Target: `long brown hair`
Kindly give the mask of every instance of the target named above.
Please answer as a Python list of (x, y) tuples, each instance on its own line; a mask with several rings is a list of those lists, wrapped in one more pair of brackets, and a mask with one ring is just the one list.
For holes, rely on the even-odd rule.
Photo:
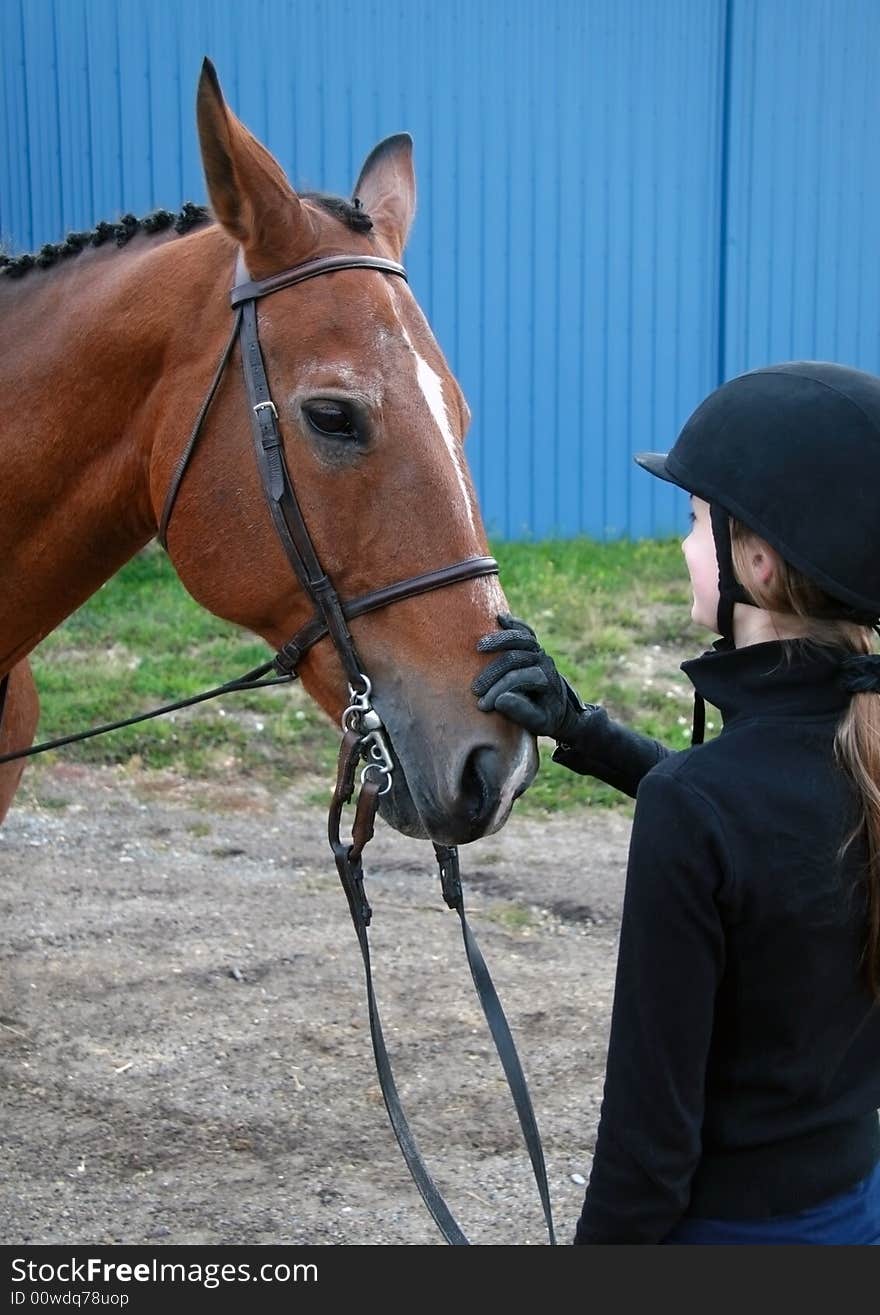
[[(864, 836), (867, 853), (867, 938), (863, 959), (864, 977), (874, 998), (880, 1003), (880, 695), (876, 692), (854, 693), (836, 731), (834, 749), (838, 763), (855, 784), (860, 805), (858, 822), (842, 842), (841, 856), (858, 837)], [(873, 632), (870, 627), (839, 619), (828, 619), (828, 614), (841, 606), (817, 585), (776, 554), (778, 566), (770, 583), (764, 587), (753, 579), (749, 569), (749, 551), (768, 546), (752, 531), (731, 517), (732, 557), (737, 576), (760, 607), (778, 614), (798, 617), (805, 625), (804, 640), (788, 641), (796, 643), (808, 642), (864, 655), (873, 652)]]

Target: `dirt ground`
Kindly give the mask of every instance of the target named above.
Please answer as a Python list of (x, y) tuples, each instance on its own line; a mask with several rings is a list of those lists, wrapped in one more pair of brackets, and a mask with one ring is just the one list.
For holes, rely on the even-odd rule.
[[(1, 928), (0, 1033), (3, 1133), (0, 1145), (0, 1236), (6, 1244), (445, 1244), (407, 1171), (382, 1103), (370, 1043), (360, 954), (326, 838), (326, 813), (303, 802), (315, 780), (280, 795), (241, 781), (194, 785), (171, 775), (66, 764), (31, 768), (0, 837)], [(544, 819), (514, 816), (499, 834), (460, 850), (467, 908), (516, 1038), (543, 1140), (559, 1241), (570, 1242), (588, 1174), (600, 1098), (630, 819), (625, 812), (585, 811)], [(429, 1169), (474, 1244), (541, 1244), (547, 1242), (538, 1196), (510, 1097), (472, 986), (456, 917), (442, 903), (430, 845), (401, 837), (382, 824), (366, 853), (367, 891), (375, 913), (370, 933), (380, 1010), (401, 1096)]]

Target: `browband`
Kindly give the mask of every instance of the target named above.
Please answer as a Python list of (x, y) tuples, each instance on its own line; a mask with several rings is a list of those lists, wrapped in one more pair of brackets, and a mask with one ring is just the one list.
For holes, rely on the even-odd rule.
[[(383, 258), (364, 255), (341, 254), (319, 258), (299, 265), (262, 280), (252, 280), (237, 284), (230, 293), (230, 304), (234, 309), (244, 302), (257, 299), (286, 287), (299, 283), (320, 275), (342, 269), (374, 269), (400, 277), (407, 281), (407, 274), (403, 265)], [(237, 273), (245, 268), (240, 258)]]

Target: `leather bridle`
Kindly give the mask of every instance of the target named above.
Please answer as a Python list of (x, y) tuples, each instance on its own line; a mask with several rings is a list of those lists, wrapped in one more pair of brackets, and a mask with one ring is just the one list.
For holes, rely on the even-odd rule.
[[(256, 463), (273, 524), (291, 568), (314, 608), (314, 616), (279, 649), (272, 661), (219, 688), (144, 715), (0, 757), (1, 763), (126, 725), (222, 693), (295, 679), (303, 655), (329, 634), (348, 679), (349, 701), (342, 718), (343, 737), (329, 821), (329, 837), (363, 956), (374, 1054), (385, 1104), (402, 1153), (431, 1214), (449, 1243), (469, 1244), (427, 1171), (402, 1109), (387, 1056), (372, 981), (367, 930), (372, 914), (364, 892), (362, 850), (372, 835), (380, 797), (390, 789), (394, 765), (382, 720), (371, 702), (372, 687), (356, 649), (347, 621), (402, 600), (453, 584), (498, 573), (498, 563), (490, 556), (473, 557), (414, 576), (343, 603), (322, 567), (304, 519), (287, 467), (276, 407), (271, 397), (258, 335), (257, 302), (264, 297), (310, 279), (337, 271), (361, 269), (407, 279), (403, 265), (369, 255), (337, 254), (306, 262), (261, 281), (249, 280), (240, 255), (230, 299), (234, 314), (233, 327), (185, 448), (173, 471), (159, 522), (157, 538), (167, 552), (167, 534), (175, 504), (210, 407), (235, 346), (239, 340)], [(551, 1244), (556, 1244), (540, 1136), (511, 1032), (485, 963), (466, 921), (456, 847), (434, 844), (444, 900), (459, 914), (467, 957), (477, 992), (508, 1081), (533, 1168)], [(340, 837), (342, 810), (354, 795), (357, 766), (365, 758), (350, 844)]]
[[(365, 255), (340, 254), (306, 262), (264, 280), (237, 282), (229, 297), (235, 314), (232, 330), (216, 373), (187, 444), (173, 472), (160, 519), (158, 541), (167, 549), (167, 534), (172, 512), (206, 415), (235, 344), (239, 337), (255, 454), (265, 496), (284, 552), (304, 592), (315, 606), (316, 616), (279, 650), (273, 664), (279, 674), (294, 674), (305, 652), (329, 633), (354, 692), (363, 687), (363, 669), (346, 621), (400, 600), (461, 581), (498, 573), (497, 561), (490, 557), (473, 557), (399, 582), (342, 604), (327, 574), (323, 571), (299, 506), (285, 460), (277, 410), (271, 396), (259, 341), (256, 304), (261, 298), (310, 279), (344, 269), (369, 269), (407, 280), (405, 267), (389, 260)], [(246, 273), (239, 257), (237, 276)]]

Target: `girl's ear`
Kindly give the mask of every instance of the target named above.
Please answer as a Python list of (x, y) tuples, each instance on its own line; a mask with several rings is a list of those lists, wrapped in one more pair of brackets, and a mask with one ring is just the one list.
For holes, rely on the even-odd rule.
[(780, 559), (774, 549), (762, 539), (756, 537), (752, 548), (749, 554), (749, 564), (755, 582), (765, 587), (771, 583), (777, 571)]

